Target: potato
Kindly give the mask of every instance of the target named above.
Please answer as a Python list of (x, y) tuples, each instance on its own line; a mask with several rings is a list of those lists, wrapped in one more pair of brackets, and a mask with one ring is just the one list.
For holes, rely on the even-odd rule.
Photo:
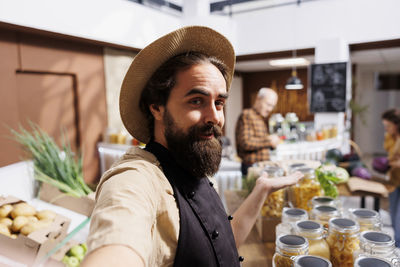
[(36, 216), (29, 216), (27, 217), (29, 222), (35, 222), (39, 220)]
[(0, 220), (0, 224), (6, 225), (9, 229), (10, 229), (13, 222), (10, 218), (1, 218)]
[(56, 215), (56, 213), (50, 210), (43, 210), (41, 211), (40, 211), (36, 213), (36, 217), (40, 220), (48, 220), (53, 221), (55, 219)]
[(11, 234), (10, 236), (12, 239), (16, 239), (18, 236), (15, 234)]
[(20, 232), (21, 234), (26, 235), (26, 236), (35, 231), (45, 228), (49, 226), (51, 222), (49, 221), (37, 221), (35, 222), (30, 222), (24, 226), (22, 228)]
[(36, 212), (35, 208), (30, 205), (26, 203), (22, 202), (22, 203), (15, 204), (13, 209), (11, 212), (11, 217), (15, 219), (16, 217), (21, 216), (32, 216), (36, 214)]
[(1, 206), (0, 209), (0, 218), (8, 217), (10, 213), (13, 209), (12, 205), (8, 204)]
[(6, 225), (0, 224), (0, 234), (7, 235), (5, 236), (10, 236), (11, 234), (9, 229)]
[(23, 216), (19, 216), (15, 218), (11, 227), (11, 230), (14, 232), (19, 232), (23, 226), (27, 224), (29, 221), (29, 219), (27, 217)]

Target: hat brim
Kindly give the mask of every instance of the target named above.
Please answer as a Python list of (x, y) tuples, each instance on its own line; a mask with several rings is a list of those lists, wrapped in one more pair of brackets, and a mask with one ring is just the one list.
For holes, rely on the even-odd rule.
[(146, 144), (149, 142), (151, 135), (148, 128), (148, 121), (144, 113), (140, 110), (139, 103), (141, 94), (148, 81), (154, 73), (161, 65), (174, 56), (190, 51), (203, 53), (208, 56), (212, 56), (220, 60), (226, 65), (227, 71), (227, 87), (229, 91), (233, 75), (235, 62), (235, 55), (233, 47), (227, 38), (214, 30), (207, 27), (199, 26), (188, 26), (172, 32), (158, 39), (140, 51), (135, 57), (124, 78), (121, 89), (119, 102), (121, 118), (128, 132), (136, 139)]

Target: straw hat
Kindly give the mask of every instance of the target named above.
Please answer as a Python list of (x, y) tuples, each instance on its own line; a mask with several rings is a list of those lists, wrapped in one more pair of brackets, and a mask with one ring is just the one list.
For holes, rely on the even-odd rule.
[(145, 115), (139, 108), (139, 102), (142, 91), (153, 74), (160, 66), (168, 60), (176, 55), (191, 51), (202, 53), (206, 55), (215, 57), (220, 60), (226, 65), (228, 74), (227, 83), (227, 87), (229, 90), (233, 75), (235, 62), (234, 50), (228, 39), (219, 33), (207, 27), (199, 26), (189, 26), (181, 28), (166, 35), (158, 39), (140, 51), (135, 57), (125, 76), (121, 89), (119, 104), (120, 104), (120, 112), (122, 120), (126, 128), (131, 135), (143, 143), (148, 143), (151, 135), (147, 126), (148, 121)]

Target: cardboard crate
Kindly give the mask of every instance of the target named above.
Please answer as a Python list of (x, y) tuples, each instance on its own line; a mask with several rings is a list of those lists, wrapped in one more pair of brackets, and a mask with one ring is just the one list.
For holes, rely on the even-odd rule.
[(95, 203), (95, 193), (92, 193), (87, 196), (78, 198), (67, 195), (63, 193), (57, 188), (53, 186), (46, 183), (42, 183), (39, 193), (39, 199), (50, 203), (56, 205), (66, 208), (89, 217), (90, 217), (94, 207)]
[(260, 216), (259, 216), (256, 221), (256, 225), (257, 231), (260, 237), (263, 242), (275, 242), (276, 232), (275, 230), (277, 225), (281, 222), (281, 218), (277, 218), (271, 217), (272, 218), (267, 218)]
[[(50, 226), (46, 228), (38, 230), (26, 236), (19, 234), (15, 240), (5, 235), (0, 234), (0, 255), (15, 263), (15, 266), (23, 264), (30, 266), (34, 266), (38, 264), (48, 252), (66, 237), (68, 228), (71, 220), (59, 214), (58, 213), (54, 220)], [(8, 197), (0, 197), (0, 206), (7, 204), (14, 204), (24, 202), (17, 198), (10, 196)]]

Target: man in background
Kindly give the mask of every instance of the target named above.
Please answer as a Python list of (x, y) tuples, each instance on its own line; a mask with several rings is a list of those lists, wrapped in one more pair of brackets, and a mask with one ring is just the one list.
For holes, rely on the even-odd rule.
[(258, 92), (252, 108), (245, 109), (239, 117), (236, 126), (236, 131), (235, 129), (237, 154), (242, 160), (242, 174), (247, 176), (247, 169), (254, 163), (261, 161), (269, 160), (270, 149), (274, 149), (279, 144), (280, 140), (277, 135), (269, 135), (268, 126), (266, 122), (267, 117), (277, 104), (278, 97), (275, 91), (269, 88), (261, 88)]

